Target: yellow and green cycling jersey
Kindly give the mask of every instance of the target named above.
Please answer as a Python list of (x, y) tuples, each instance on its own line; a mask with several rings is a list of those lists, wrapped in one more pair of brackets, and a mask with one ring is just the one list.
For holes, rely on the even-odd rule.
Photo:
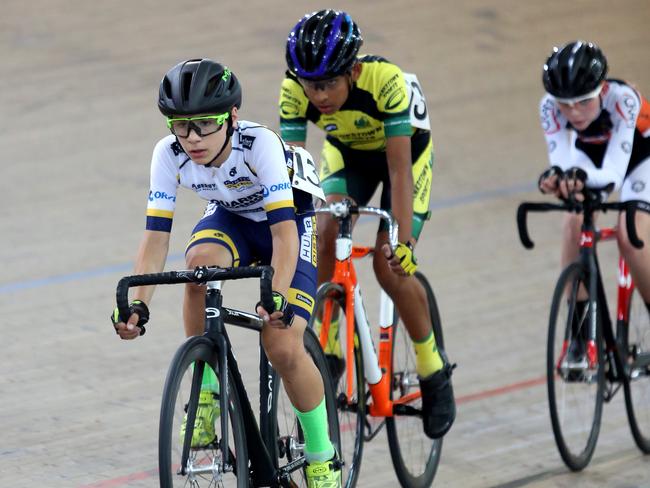
[(412, 135), (415, 130), (411, 125), (409, 114), (409, 98), (403, 73), (397, 66), (378, 56), (367, 55), (359, 58), (362, 68), (360, 76), (354, 85), (344, 105), (334, 114), (323, 114), (309, 101), (300, 84), (293, 74), (289, 73), (282, 83), (279, 103), (280, 115), (280, 129), (283, 140), (294, 142), (306, 142), (308, 120), (326, 132), (328, 139), (333, 138), (351, 149), (371, 151), (385, 151), (387, 137)]
[[(411, 153), (413, 184), (413, 210), (412, 235), (417, 239), (429, 214), (429, 199), (432, 180), (433, 148), (430, 131), (420, 126), (414, 128), (412, 116), (428, 121), (423, 95), (419, 99), (420, 107), (410, 107), (412, 93), (408, 89), (405, 75), (397, 66), (378, 56), (364, 56), (357, 59), (362, 66), (359, 78), (353, 85), (343, 106), (335, 113), (323, 114), (310, 102), (297, 78), (288, 72), (282, 84), (279, 104), (281, 134), (285, 141), (305, 143), (307, 136), (307, 125), (310, 121), (327, 133), (321, 153), (319, 169), (321, 184), (326, 195), (336, 194), (347, 195), (360, 205), (366, 205), (378, 186), (382, 183), (381, 208), (391, 210), (390, 191), (391, 186), (386, 155), (387, 138), (399, 136), (409, 136), (411, 140)], [(411, 115), (411, 108), (418, 112)]]

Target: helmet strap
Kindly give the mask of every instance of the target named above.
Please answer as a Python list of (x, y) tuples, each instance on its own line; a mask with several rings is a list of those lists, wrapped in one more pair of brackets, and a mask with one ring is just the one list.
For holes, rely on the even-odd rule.
[(234, 133), (234, 128), (232, 122), (232, 118), (230, 117), (226, 120), (228, 120), (228, 126), (226, 132), (226, 137), (223, 145), (218, 153), (209, 163), (204, 166), (211, 167), (213, 163), (223, 152), (226, 148), (229, 143), (231, 138)]

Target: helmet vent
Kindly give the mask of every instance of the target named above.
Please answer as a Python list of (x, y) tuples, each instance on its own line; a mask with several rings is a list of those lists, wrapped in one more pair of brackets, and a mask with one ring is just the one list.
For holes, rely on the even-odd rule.
[(192, 72), (186, 72), (182, 74), (181, 93), (183, 101), (187, 101), (189, 100), (193, 74)]
[(204, 96), (208, 97), (213, 95), (219, 84), (220, 78), (217, 76), (215, 76), (210, 79), (206, 85)]
[(172, 98), (172, 90), (171, 83), (168, 77), (166, 75), (163, 80), (163, 90), (165, 94), (168, 98)]

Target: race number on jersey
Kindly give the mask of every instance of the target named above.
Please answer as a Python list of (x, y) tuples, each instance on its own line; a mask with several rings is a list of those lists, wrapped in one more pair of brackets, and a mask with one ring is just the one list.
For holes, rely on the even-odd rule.
[(320, 182), (315, 164), (309, 152), (305, 148), (294, 146), (289, 146), (293, 156), (293, 171), (292, 186), (316, 197), (324, 201), (325, 197), (324, 193), (320, 185)]
[(427, 130), (431, 130), (425, 98), (419, 82), (416, 75), (411, 73), (403, 73), (406, 82), (408, 95), (409, 95), (409, 105), (410, 122), (413, 127)]

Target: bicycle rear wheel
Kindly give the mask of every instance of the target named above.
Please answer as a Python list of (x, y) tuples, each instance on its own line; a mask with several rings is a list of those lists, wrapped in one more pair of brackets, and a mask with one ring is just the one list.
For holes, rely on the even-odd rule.
[(552, 301), (548, 333), (547, 354), (547, 386), (552, 427), (557, 447), (564, 462), (573, 471), (582, 470), (590, 461), (595, 449), (600, 427), (604, 394), (604, 360), (602, 348), (602, 335), (600, 321), (598, 316), (595, 358), (595, 364), (589, 360), (585, 343), (586, 331), (593, 311), (586, 304), (582, 312), (576, 305), (579, 288), (587, 290), (586, 277), (583, 267), (578, 263), (573, 263), (562, 272), (556, 286)]
[[(388, 441), (392, 460), (396, 474), (402, 486), (416, 488), (430, 487), (435, 476), (441, 455), (442, 439), (430, 439), (424, 432), (421, 416), (413, 415), (395, 415), (386, 418)], [(419, 392), (419, 383), (416, 370), (415, 353), (412, 341), (403, 323), (396, 315), (393, 328), (393, 353), (391, 399), (396, 402), (405, 397)], [(439, 312), (433, 291), (427, 279), (423, 274), (416, 272), (415, 276), (426, 292), (429, 314), (436, 343), (439, 348), (444, 348), (444, 340)], [(422, 406), (421, 397), (418, 395), (406, 404), (421, 411)]]
[(642, 297), (635, 289), (629, 308), (629, 322), (627, 328), (627, 340), (620, 342), (627, 346), (628, 371), (629, 383), (625, 385), (625, 395), (626, 409), (631, 430), (637, 446), (646, 454), (650, 454), (650, 363), (650, 320), (647, 309)]
[[(222, 436), (220, 418), (215, 418), (215, 440), (206, 446), (189, 448), (187, 463), (181, 467), (184, 437), (181, 433), (188, 414), (188, 406), (193, 404), (195, 409), (198, 402), (198, 386), (192, 391), (192, 384), (200, 385), (201, 377), (193, 378), (197, 369), (197, 376), (206, 366), (217, 370), (217, 355), (210, 340), (202, 336), (190, 337), (177, 351), (171, 362), (163, 391), (159, 429), (159, 468), (160, 484), (161, 488), (184, 487), (248, 487), (248, 458), (244, 426), (238, 397), (233, 393), (228, 395), (229, 401), (229, 445), (226, 454), (222, 449)], [(234, 384), (231, 377), (228, 384)]]
[[(272, 405), (270, 413), (270, 428), (275, 440), (273, 444), (275, 448), (273, 455), (285, 479), (281, 480), (281, 486), (302, 487), (307, 487), (307, 481), (304, 474), (304, 436), (296, 414), (279, 375), (274, 370)], [(308, 328), (304, 335), (304, 343), (305, 349), (314, 362), (322, 377), (324, 385), (326, 407), (328, 418), (330, 439), (336, 450), (340, 451), (340, 440), (334, 388), (330, 377), (326, 360), (314, 331)]]
[[(345, 295), (341, 287), (333, 283), (324, 283), (319, 288), (309, 326), (313, 330), (316, 317), (321, 317), (326, 307), (331, 307), (335, 304), (341, 308), (338, 314), (340, 336), (339, 340), (343, 357), (339, 358), (334, 355), (326, 355), (334, 387), (341, 441), (339, 455), (343, 463), (342, 472), (342, 486), (349, 488), (355, 486), (359, 475), (363, 451), (366, 402), (365, 381), (361, 351), (355, 334), (354, 357), (350, 359), (346, 357), (345, 334), (347, 324), (344, 311), (346, 304)], [(352, 367), (352, 394), (349, 398), (347, 392), (348, 386), (347, 367)], [(317, 330), (316, 335), (321, 331)]]

